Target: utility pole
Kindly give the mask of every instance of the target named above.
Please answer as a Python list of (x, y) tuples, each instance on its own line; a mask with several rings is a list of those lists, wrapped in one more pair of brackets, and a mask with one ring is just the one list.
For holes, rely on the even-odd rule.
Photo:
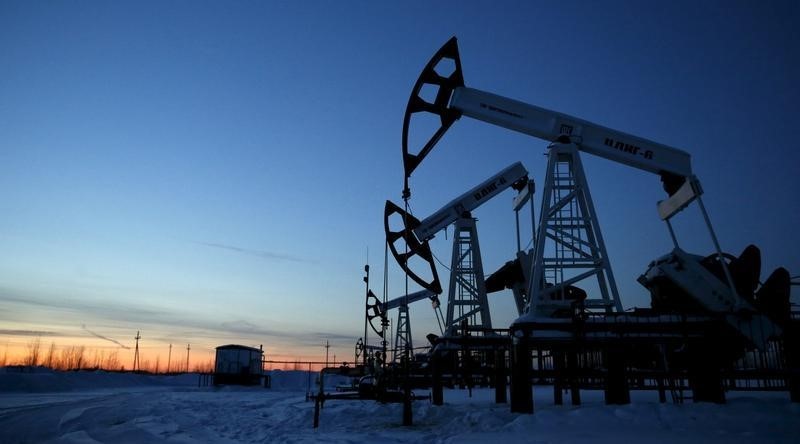
[(325, 349), (326, 347), (326, 355), (325, 366), (328, 367), (329, 346), (330, 348), (329, 342), (330, 341), (326, 340)]
[(367, 324), (368, 321), (366, 315), (369, 309), (369, 266), (368, 264), (364, 266), (365, 276), (363, 279), (366, 285), (365, 296), (365, 306), (366, 308), (365, 313), (364, 334), (362, 347), (363, 345), (362, 354), (363, 364), (365, 368), (367, 364), (368, 342), (367, 333), (368, 335)]
[(167, 370), (166, 371), (168, 375), (170, 373), (171, 355), (172, 348), (172, 344), (169, 344), (168, 362), (167, 366)]
[(187, 344), (187, 352), (186, 367), (186, 371), (188, 374), (189, 370), (189, 360), (190, 344)]
[(139, 355), (139, 341), (141, 338), (140, 333), (141, 332), (137, 331), (137, 335), (134, 338), (136, 342), (135, 347), (135, 352), (133, 366), (133, 371), (136, 372), (140, 370)]

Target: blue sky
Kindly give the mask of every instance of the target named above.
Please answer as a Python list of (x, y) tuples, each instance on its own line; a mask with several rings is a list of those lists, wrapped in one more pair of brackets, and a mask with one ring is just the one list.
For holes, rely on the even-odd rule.
[[(127, 342), (140, 329), (151, 347), (165, 351), (167, 344), (191, 342), (206, 350), (223, 343), (265, 344), (269, 355), (320, 356), (325, 338), (330, 338), (340, 356), (348, 356), (362, 331), (362, 268), (369, 250), (374, 288), (380, 289), (383, 270), (383, 205), (386, 198), (399, 202), (403, 179), (400, 140), (403, 114), (412, 85), (429, 57), (451, 36), (458, 35), (466, 85), (570, 114), (688, 151), (705, 190), (705, 202), (724, 250), (737, 254), (750, 242), (762, 247), (764, 276), (780, 265), (799, 275), (797, 222), (800, 218), (797, 140), (800, 66), (800, 6), (795, 2), (435, 2), (30, 2), (0, 1), (0, 282), (0, 344), (25, 344), (34, 333), (66, 342), (91, 338), (86, 329)], [(586, 155), (584, 162), (625, 307), (648, 305), (647, 294), (634, 280), (651, 260), (672, 248), (667, 231), (656, 215), (655, 203), (664, 197), (658, 177)], [(543, 182), (546, 142), (462, 118), (412, 176), (412, 208), (422, 217), (513, 161), (522, 161), (537, 181)], [(476, 211), (487, 274), (511, 258), (515, 249), (510, 194)], [(695, 207), (675, 223), (684, 248), (704, 255), (712, 249)], [(436, 325), (428, 305), (412, 307), (412, 326), (418, 341)], [(510, 295), (491, 295), (493, 317), (500, 326), (514, 319)], [(404, 283), (398, 267), (390, 261), (390, 296), (399, 295)], [(449, 263), (450, 242), (440, 235), (431, 243), (439, 259)]]

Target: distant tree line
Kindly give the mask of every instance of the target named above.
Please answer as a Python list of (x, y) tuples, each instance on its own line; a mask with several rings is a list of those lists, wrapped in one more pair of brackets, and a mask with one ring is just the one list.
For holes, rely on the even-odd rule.
[[(32, 367), (40, 366), (60, 371), (89, 370), (122, 371), (127, 369), (120, 359), (118, 351), (105, 351), (101, 349), (88, 349), (84, 346), (69, 346), (57, 347), (52, 341), (47, 349), (43, 349), (41, 340), (38, 336), (26, 345), (25, 353), (19, 361), (8, 361), (7, 346), (0, 358), (0, 367), (11, 365), (18, 365)], [(140, 363), (140, 371), (147, 373), (180, 373), (188, 371), (185, 361), (181, 362), (174, 360), (169, 366), (161, 363), (161, 358), (158, 354), (153, 361), (144, 358)], [(191, 370), (196, 372), (205, 373), (213, 372), (214, 366), (213, 358), (205, 362), (196, 362)]]

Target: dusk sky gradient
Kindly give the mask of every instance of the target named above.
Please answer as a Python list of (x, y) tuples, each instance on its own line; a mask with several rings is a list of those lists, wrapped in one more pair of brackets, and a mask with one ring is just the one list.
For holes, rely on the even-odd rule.
[[(353, 344), (363, 333), (363, 267), (369, 254), (374, 291), (381, 294), (384, 256), (383, 207), (386, 198), (400, 203), (403, 179), (400, 145), (403, 114), (415, 79), (435, 51), (453, 35), (458, 36), (466, 85), (569, 114), (685, 150), (705, 190), (704, 201), (724, 250), (736, 254), (752, 242), (762, 249), (762, 279), (779, 265), (799, 276), (800, 152), (796, 135), (800, 113), (800, 3), (793, 1), (335, 2), (125, 2), (0, 0), (0, 353), (13, 353), (36, 337), (48, 343), (117, 349), (127, 367), (130, 352), (102, 336), (132, 347), (137, 329), (142, 331), (144, 352), (166, 359), (168, 343), (183, 348), (190, 342), (197, 359), (208, 359), (214, 346), (228, 343), (263, 344), (268, 358), (321, 358), (326, 339), (339, 359), (352, 360)], [(582, 156), (624, 307), (649, 305), (648, 293), (635, 280), (653, 259), (671, 250), (671, 240), (654, 207), (664, 196), (658, 177), (586, 154)], [(514, 161), (521, 161), (539, 184), (544, 182), (546, 142), (462, 117), (411, 177), (413, 211), (421, 218)], [(510, 191), (475, 211), (487, 275), (514, 256), (515, 243)], [(702, 255), (713, 249), (696, 206), (677, 217), (676, 229), (683, 248)], [(429, 303), (411, 307), (411, 323), (417, 343), (437, 328)], [(511, 293), (490, 294), (494, 324), (504, 328), (515, 318)], [(389, 297), (399, 296), (405, 287), (401, 270), (389, 258)], [(449, 265), (452, 233), (431, 241), (437, 257)]]

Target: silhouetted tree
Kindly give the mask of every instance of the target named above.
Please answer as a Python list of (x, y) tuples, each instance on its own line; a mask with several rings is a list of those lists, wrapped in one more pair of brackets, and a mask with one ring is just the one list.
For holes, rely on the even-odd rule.
[(84, 354), (85, 350), (85, 346), (69, 346), (62, 349), (60, 362), (58, 367), (62, 370), (78, 370), (82, 368), (85, 362)]
[(38, 337), (27, 344), (27, 354), (24, 361), (24, 364), (30, 366), (37, 366), (40, 361), (40, 350), (41, 342), (39, 337)]
[(103, 364), (103, 369), (111, 371), (117, 371), (122, 369), (122, 366), (118, 356), (118, 351), (113, 351), (107, 355)]
[(55, 346), (54, 342), (51, 341), (50, 347), (49, 347), (48, 351), (47, 356), (45, 359), (45, 363), (44, 365), (49, 368), (53, 369), (53, 365), (55, 350)]

